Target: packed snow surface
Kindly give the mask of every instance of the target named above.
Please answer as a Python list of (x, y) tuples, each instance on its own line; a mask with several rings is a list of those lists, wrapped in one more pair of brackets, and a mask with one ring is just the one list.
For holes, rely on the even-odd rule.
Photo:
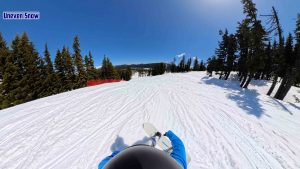
[(188, 167), (189, 169), (236, 168), (246, 169), (251, 168), (267, 169), (272, 168), (285, 168), (292, 169), (300, 168), (300, 105), (296, 103), (288, 103), (276, 100), (259, 92), (255, 89), (242, 90), (236, 81), (225, 81), (207, 77), (204, 72), (192, 72), (190, 73), (166, 74), (161, 76), (137, 78), (130, 81), (83, 88), (76, 90), (41, 99), (0, 111), (0, 169), (7, 169), (15, 168), (38, 169), (50, 168), (61, 169), (75, 168), (86, 169), (96, 168), (102, 159), (113, 151), (123, 149), (127, 146), (148, 141), (146, 135), (142, 128), (143, 122), (150, 122), (163, 131), (172, 130), (184, 141), (186, 148), (192, 159)]

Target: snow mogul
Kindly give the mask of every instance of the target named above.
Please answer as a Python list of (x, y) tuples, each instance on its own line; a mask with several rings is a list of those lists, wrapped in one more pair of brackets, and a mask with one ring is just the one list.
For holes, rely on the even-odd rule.
[(109, 156), (103, 159), (99, 165), (97, 169), (187, 169), (186, 151), (183, 143), (179, 137), (175, 135), (171, 130), (170, 130), (163, 135), (169, 138), (172, 144), (172, 151), (170, 154), (160, 150), (154, 148), (156, 142), (161, 136), (161, 132), (156, 132), (154, 136), (150, 139), (155, 140), (152, 142), (152, 146), (146, 145), (135, 145), (127, 148), (121, 152), (117, 151), (114, 152)]

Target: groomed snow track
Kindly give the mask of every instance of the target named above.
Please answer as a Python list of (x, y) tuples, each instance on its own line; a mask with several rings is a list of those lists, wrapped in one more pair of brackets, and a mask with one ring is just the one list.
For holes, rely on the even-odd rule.
[(122, 149), (126, 146), (147, 141), (147, 137), (142, 128), (143, 122), (151, 122), (164, 131), (171, 129), (182, 138), (192, 159), (188, 169), (237, 168), (245, 169), (250, 168), (266, 169), (271, 168), (300, 168), (300, 105), (281, 102), (265, 95), (260, 94), (255, 90), (241, 90), (236, 82), (220, 80), (206, 77), (204, 72), (193, 72), (189, 73), (167, 74), (160, 76), (139, 78), (126, 82), (107, 84), (80, 89), (41, 99), (0, 111), (0, 169), (20, 168), (29, 169), (44, 169), (48, 168), (63, 169), (76, 168), (85, 169), (96, 168), (101, 160), (113, 151)]

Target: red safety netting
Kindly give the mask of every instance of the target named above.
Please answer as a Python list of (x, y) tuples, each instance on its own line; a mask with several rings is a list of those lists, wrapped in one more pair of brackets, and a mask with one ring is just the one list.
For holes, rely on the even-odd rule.
[(120, 82), (122, 80), (110, 79), (107, 79), (103, 80), (88, 80), (87, 82), (87, 86), (92, 86), (101, 84), (108, 83)]

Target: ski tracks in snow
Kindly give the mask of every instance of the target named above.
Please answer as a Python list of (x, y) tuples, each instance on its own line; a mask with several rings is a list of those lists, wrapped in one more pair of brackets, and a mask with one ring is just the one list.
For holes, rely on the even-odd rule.
[(163, 131), (172, 130), (182, 138), (192, 159), (189, 169), (210, 168), (300, 168), (299, 160), (300, 156), (299, 140), (300, 116), (292, 106), (286, 105), (287, 111), (293, 111), (293, 115), (287, 113), (285, 109), (278, 109), (272, 99), (266, 96), (260, 96), (258, 102), (263, 103), (262, 116), (258, 117), (250, 114), (234, 100), (228, 98), (228, 94), (236, 91), (229, 91), (217, 85), (205, 83), (204, 73), (193, 72), (189, 73), (168, 74), (161, 76), (139, 78), (126, 82), (108, 84), (80, 89), (41, 99), (0, 111), (0, 169), (21, 168), (95, 168), (104, 157), (111, 154), (115, 147), (122, 147), (146, 141), (146, 135), (141, 127), (144, 122), (151, 122)]

